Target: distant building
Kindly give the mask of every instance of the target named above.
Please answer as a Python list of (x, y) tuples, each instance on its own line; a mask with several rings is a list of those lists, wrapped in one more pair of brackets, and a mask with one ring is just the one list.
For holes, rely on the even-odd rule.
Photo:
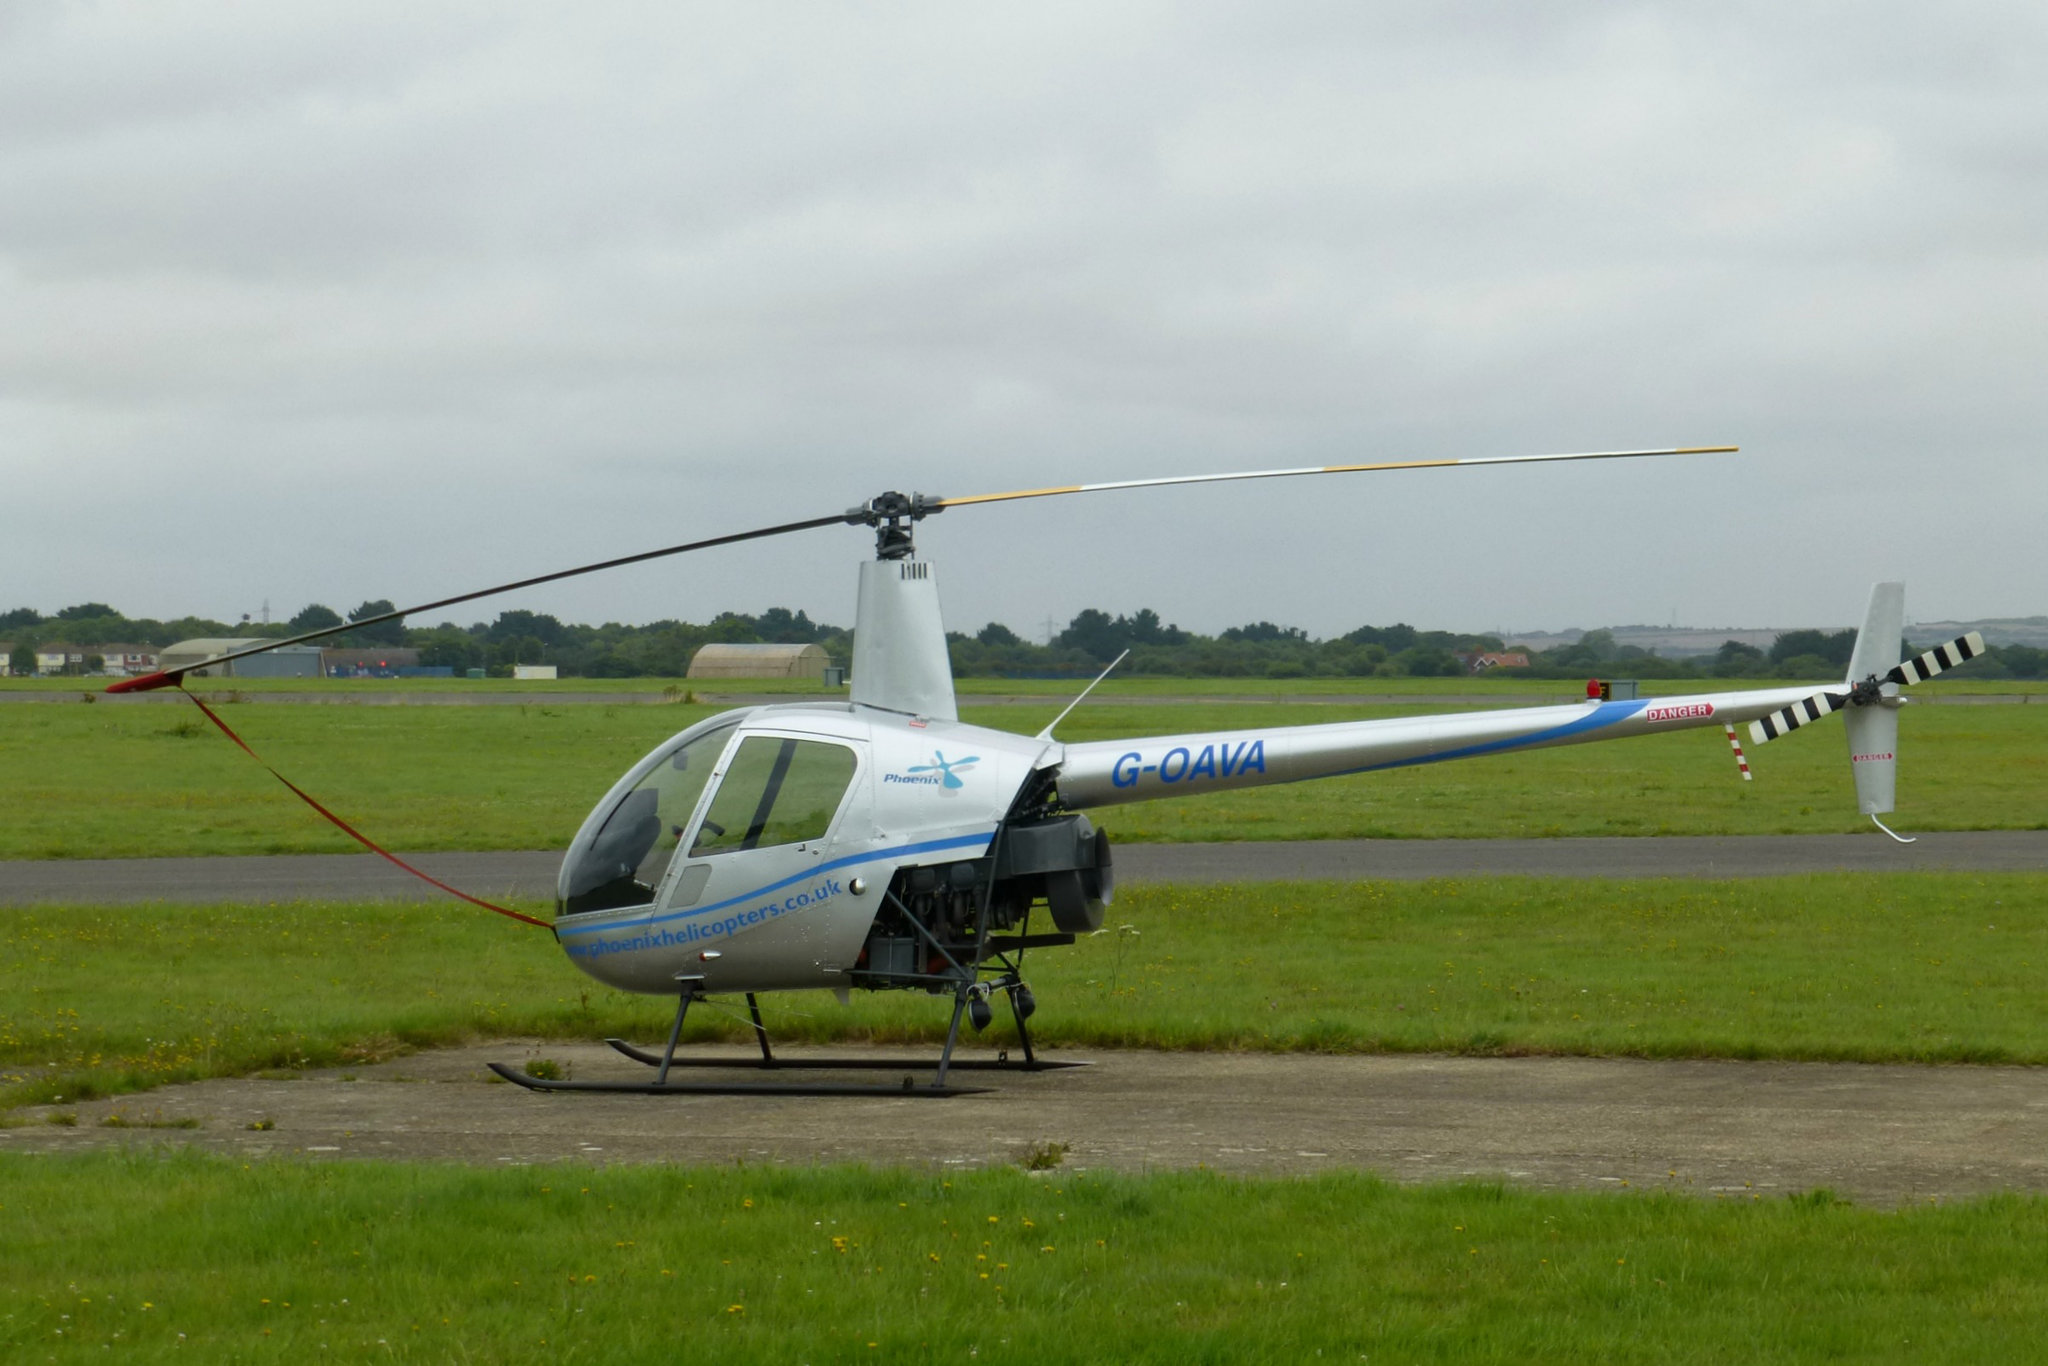
[(116, 642), (94, 647), (103, 659), (103, 671), (109, 675), (133, 675), (151, 673), (157, 666), (158, 653), (154, 647), (130, 643)]
[(822, 680), (829, 658), (823, 647), (816, 644), (737, 644), (715, 643), (702, 646), (693, 657), (686, 676), (691, 679), (780, 679), (805, 678)]
[[(103, 661), (101, 668), (106, 675), (117, 676), (151, 672), (156, 666), (157, 653), (152, 647), (123, 643), (86, 646), (52, 643), (37, 648), (35, 674), (60, 674), (66, 671), (83, 672), (88, 661), (97, 655)], [(0, 677), (13, 676), (12, 654), (17, 642), (0, 641)]]
[(558, 665), (513, 665), (513, 676), (515, 680), (538, 681), (555, 681), (558, 677)]
[(61, 643), (47, 643), (36, 647), (36, 670), (39, 675), (50, 676), (62, 674), (68, 670), (81, 673), (87, 652), (83, 647)]
[(322, 651), (315, 645), (296, 645), (280, 647), (224, 666), (230, 675), (239, 678), (316, 678), (321, 676)]
[(419, 665), (420, 652), (417, 648), (394, 646), (327, 648), (323, 652), (322, 672), (328, 677), (398, 677), (403, 670), (416, 669)]
[[(209, 658), (261, 643), (257, 638), (193, 638), (174, 643), (159, 652), (159, 665), (163, 670), (183, 669)], [(220, 676), (232, 676), (232, 665), (221, 667)], [(205, 670), (192, 675), (198, 677), (214, 676), (214, 670)]]
[[(278, 678), (312, 678), (320, 676), (322, 651), (316, 645), (282, 646), (248, 658), (192, 673), (193, 677)], [(164, 670), (185, 669), (205, 659), (266, 643), (266, 638), (195, 638), (175, 643), (158, 654), (158, 667)]]
[(1497, 668), (1530, 668), (1530, 657), (1524, 652), (1480, 652), (1476, 653), (1463, 653), (1458, 656), (1465, 665), (1468, 673), (1476, 674)]

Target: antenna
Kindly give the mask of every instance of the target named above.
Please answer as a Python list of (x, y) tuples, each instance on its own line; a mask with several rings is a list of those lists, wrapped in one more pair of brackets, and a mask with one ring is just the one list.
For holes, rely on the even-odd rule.
[(1041, 740), (1052, 740), (1054, 727), (1082, 702), (1096, 686), (1127, 657), (1130, 651), (1126, 648), (1057, 716), (1040, 732), (1034, 738)]

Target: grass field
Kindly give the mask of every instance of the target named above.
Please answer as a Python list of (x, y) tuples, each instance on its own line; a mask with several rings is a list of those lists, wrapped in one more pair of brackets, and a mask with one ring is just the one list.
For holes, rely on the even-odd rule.
[[(1732, 882), (1501, 880), (1136, 889), (1117, 902), (1111, 928), (1070, 948), (1032, 954), (1028, 973), (1042, 1005), (1033, 1030), (1049, 1047), (1085, 1046), (2048, 1063), (2048, 875), (1837, 875)], [(669, 1003), (601, 989), (568, 963), (547, 935), (459, 905), (281, 905), (13, 909), (0, 919), (0, 1107), (129, 1091), (173, 1080), (375, 1060), (415, 1047), (525, 1034), (586, 1040), (614, 1033), (653, 1041), (665, 1030)], [(945, 1003), (909, 993), (859, 994), (848, 1008), (821, 992), (768, 997), (770, 1028), (782, 1038), (940, 1041)], [(743, 1039), (735, 1016), (702, 1009), (691, 1016), (691, 1038)]]
[[(1838, 722), (1753, 751), (1756, 782), (1741, 784), (1720, 731), (1710, 729), (1115, 809), (1102, 819), (1119, 839), (1165, 841), (1296, 838), (1794, 833), (1867, 830), (1856, 810)], [(225, 715), (267, 759), (369, 833), (400, 849), (560, 848), (617, 775), (658, 741), (713, 712), (707, 705), (619, 703), (469, 707), (227, 706)], [(0, 809), (0, 858), (120, 857), (351, 851), (356, 846), (310, 813), (187, 705), (0, 707), (0, 766), (9, 794)], [(1904, 716), (1900, 824), (1911, 829), (2038, 828), (2048, 824), (2048, 709), (2020, 705), (1913, 708)], [(1166, 704), (1111, 700), (1086, 704), (1061, 726), (1062, 738), (1078, 740), (1414, 714), (1414, 706), (1231, 702)], [(1053, 717), (1056, 706), (968, 704), (966, 720), (1030, 734)]]
[(452, 1167), (233, 1161), (150, 1155), (0, 1160), (0, 1355), (10, 1360), (785, 1362), (819, 1361), (1216, 1362), (1272, 1361), (1553, 1362), (2035, 1361), (2048, 1328), (2048, 1202), (2017, 1197), (1886, 1212), (1843, 1206), (1821, 1191), (1785, 1200), (1716, 1203), (1678, 1196), (1548, 1195), (1479, 1184), (1400, 1189), (1360, 1175), (1245, 1181), (1212, 1175), (746, 1169), (552, 1167), (483, 1171)]

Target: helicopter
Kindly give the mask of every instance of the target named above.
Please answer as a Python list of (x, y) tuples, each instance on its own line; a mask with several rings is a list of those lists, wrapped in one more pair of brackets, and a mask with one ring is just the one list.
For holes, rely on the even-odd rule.
[[(1110, 840), (1089, 814), (1134, 801), (1174, 798), (1694, 728), (1749, 723), (1759, 744), (1844, 710), (1858, 808), (1895, 839), (1880, 817), (1893, 810), (1900, 691), (1981, 654), (1984, 641), (1973, 632), (1901, 664), (1903, 584), (1875, 585), (1843, 683), (1619, 700), (1594, 683), (1582, 703), (1079, 742), (1060, 742), (1055, 728), (1098, 682), (1034, 736), (963, 723), (958, 714), (934, 566), (916, 555), (916, 525), (947, 510), (1025, 499), (1257, 479), (1399, 470), (1707, 454), (1735, 446), (1400, 461), (1167, 477), (948, 498), (888, 491), (842, 512), (616, 558), (418, 605), (110, 685), (109, 693), (182, 685), (184, 675), (275, 648), (515, 589), (663, 557), (839, 524), (873, 530), (876, 555), (860, 564), (851, 687), (846, 699), (766, 703), (717, 713), (667, 739), (627, 770), (593, 807), (564, 853), (552, 921), (506, 912), (549, 928), (572, 965), (608, 987), (676, 1000), (672, 1028), (659, 1053), (610, 1038), (615, 1051), (654, 1070), (650, 1081), (544, 1079), (493, 1063), (502, 1078), (540, 1091), (960, 1095), (953, 1070), (1072, 1067), (1037, 1054), (1027, 1025), (1038, 1005), (1022, 969), (1026, 952), (1065, 946), (1101, 929), (1116, 886)], [(849, 1058), (784, 1061), (772, 1051), (758, 1001), (763, 993), (824, 988), (847, 1000), (852, 991), (909, 990), (951, 1000), (951, 1022), (930, 1083), (883, 1085), (670, 1080), (676, 1067), (731, 1066), (730, 1059), (677, 1056), (690, 1007), (713, 996), (744, 997), (765, 1068), (902, 1070), (919, 1064)], [(978, 1032), (992, 1022), (994, 997), (1008, 1002), (1022, 1057), (955, 1058), (964, 1022)], [(280, 776), (280, 780), (366, 845), (409, 869)]]

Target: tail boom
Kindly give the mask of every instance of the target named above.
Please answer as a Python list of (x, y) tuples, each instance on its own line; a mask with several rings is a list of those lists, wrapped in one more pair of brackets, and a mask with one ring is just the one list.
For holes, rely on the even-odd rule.
[(1059, 793), (1066, 805), (1081, 808), (1237, 789), (1750, 721), (1806, 699), (1810, 686), (1488, 711), (1067, 744), (1060, 764)]

